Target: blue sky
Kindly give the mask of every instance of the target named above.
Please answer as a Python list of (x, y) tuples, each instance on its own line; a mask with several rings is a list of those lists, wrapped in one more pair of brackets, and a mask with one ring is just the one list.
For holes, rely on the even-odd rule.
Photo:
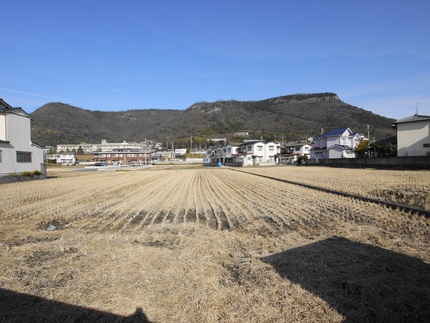
[(297, 93), (334, 92), (345, 102), (387, 117), (398, 119), (415, 114), (416, 107), (421, 114), (430, 114), (430, 0), (372, 0), (351, 1), (343, 0), (220, 0), (216, 1), (172, 0), (147, 1), (143, 0), (77, 0), (71, 1), (45, 0), (35, 1), (15, 0), (2, 2), (2, 26), (0, 30), (2, 49), (0, 56), (0, 97), (13, 106), (20, 106), (30, 113), (45, 103), (57, 101), (92, 110), (117, 111), (131, 109), (185, 109), (197, 101), (235, 100), (257, 100)]

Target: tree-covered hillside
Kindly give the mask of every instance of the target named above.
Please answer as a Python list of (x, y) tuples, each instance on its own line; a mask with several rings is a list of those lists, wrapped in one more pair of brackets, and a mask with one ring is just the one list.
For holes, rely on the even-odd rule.
[(33, 141), (45, 145), (52, 145), (83, 142), (96, 143), (103, 139), (113, 142), (124, 141), (141, 141), (148, 140), (185, 142), (191, 137), (203, 139), (223, 136), (233, 141), (235, 132), (248, 131), (251, 137), (287, 141), (309, 138), (324, 130), (347, 126), (363, 135), (367, 134), (367, 125), (370, 125), (370, 138), (382, 139), (392, 135), (391, 124), (395, 121), (343, 102), (333, 93), (318, 93), (316, 94), (299, 94), (284, 96), (258, 101), (238, 101), (234, 100), (196, 103), (185, 110), (131, 110), (115, 112), (91, 111), (60, 103), (49, 103), (33, 112)]

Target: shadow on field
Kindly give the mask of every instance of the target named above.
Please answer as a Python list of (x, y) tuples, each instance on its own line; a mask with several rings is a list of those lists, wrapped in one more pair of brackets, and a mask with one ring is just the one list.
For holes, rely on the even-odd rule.
[(319, 242), (268, 256), (260, 259), (270, 265), (283, 277), (301, 286), (324, 300), (345, 317), (345, 322), (430, 322), (430, 265), (412, 257), (366, 244), (354, 242), (343, 238), (335, 237)]
[(132, 323), (137, 322), (148, 323), (150, 322), (147, 317), (140, 308), (137, 308), (135, 313), (127, 317), (88, 308), (80, 307), (35, 296), (20, 293), (0, 288), (0, 322), (91, 322), (111, 322)]

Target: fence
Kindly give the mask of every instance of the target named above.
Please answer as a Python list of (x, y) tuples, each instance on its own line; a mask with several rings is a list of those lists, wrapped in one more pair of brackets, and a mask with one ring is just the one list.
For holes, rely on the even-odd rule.
[(310, 159), (305, 161), (305, 166), (324, 166), (339, 167), (362, 168), (371, 168), (394, 169), (430, 169), (430, 157), (424, 156), (422, 157), (397, 157), (375, 158), (350, 158), (328, 159)]

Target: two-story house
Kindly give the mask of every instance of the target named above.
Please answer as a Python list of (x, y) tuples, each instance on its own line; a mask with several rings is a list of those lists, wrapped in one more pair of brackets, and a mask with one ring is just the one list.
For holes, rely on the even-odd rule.
[(206, 152), (208, 160), (212, 163), (217, 163), (219, 162), (224, 163), (233, 162), (234, 160), (234, 155), (237, 154), (237, 151), (239, 147), (238, 145), (228, 144), (224, 145), (214, 146), (209, 147), (208, 151)]
[(285, 164), (296, 164), (300, 156), (307, 156), (309, 159), (310, 152), (312, 147), (310, 146), (308, 142), (291, 142), (284, 144), (285, 145), (281, 148), (280, 163)]
[(14, 108), (0, 98), (0, 176), (4, 176), (26, 172), (40, 171), (45, 174), (44, 154), (43, 147), (32, 142), (31, 137), (31, 122), (33, 118), (21, 108)]
[(430, 116), (420, 115), (416, 114), (413, 116), (401, 119), (396, 121), (394, 125), (397, 130), (397, 157), (416, 156), (430, 156)]
[(354, 150), (357, 145), (361, 140), (361, 136), (357, 133), (353, 132), (350, 128), (347, 127), (343, 128), (336, 128), (324, 133), (317, 135), (313, 137), (313, 143), (310, 155), (310, 159), (317, 159), (346, 158), (356, 158)]
[(237, 152), (234, 156), (236, 162), (240, 162), (244, 166), (271, 165), (275, 165), (277, 162), (276, 156), (280, 153), (280, 144), (273, 142), (265, 142), (258, 140), (246, 140), (238, 147)]

